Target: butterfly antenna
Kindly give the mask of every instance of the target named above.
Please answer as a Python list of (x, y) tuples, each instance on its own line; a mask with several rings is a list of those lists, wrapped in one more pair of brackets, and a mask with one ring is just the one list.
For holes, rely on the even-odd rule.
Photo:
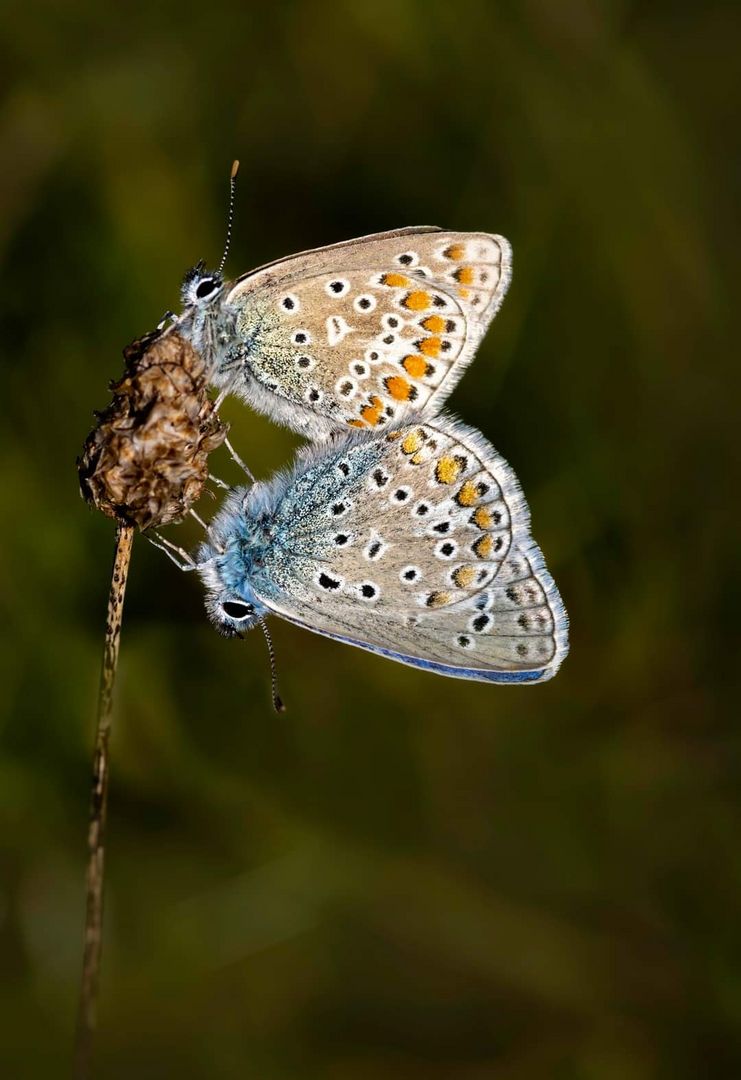
[(236, 179), (239, 169), (239, 161), (235, 160), (232, 165), (230, 177), (230, 191), (225, 245), (222, 257), (218, 269), (218, 273), (222, 274), (229, 251), (231, 241), (234, 211), (236, 183)]
[(214, 537), (211, 526), (202, 519), (192, 507), (188, 512), (197, 522), (205, 532), (209, 543), (218, 554), (223, 555), (225, 552), (223, 545), (218, 544)]
[(276, 713), (280, 713), (285, 712), (285, 706), (277, 690), (277, 672), (274, 647), (270, 633), (265, 621), (261, 618), (259, 622), (267, 644), (271, 674), (271, 690), (273, 707)]

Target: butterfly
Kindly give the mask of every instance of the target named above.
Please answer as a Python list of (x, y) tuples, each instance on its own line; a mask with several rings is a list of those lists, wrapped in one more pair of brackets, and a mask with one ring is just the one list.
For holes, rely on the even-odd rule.
[(197, 569), (205, 586), (207, 611), (216, 628), (226, 636), (239, 635), (272, 614), (313, 632), (440, 675), (496, 683), (537, 683), (553, 677), (568, 650), (567, 618), (559, 593), (530, 532), (528, 507), (512, 469), (477, 430), (440, 414), (432, 419), (391, 425), (386, 430), (349, 433), (330, 442), (304, 448), (291, 470), (268, 482), (231, 490), (208, 529), (208, 538), (191, 567)]
[(226, 284), (220, 270), (208, 272), (202, 262), (186, 274), (181, 292), (184, 309), (175, 326), (205, 358), (212, 372), (211, 380), (223, 397), (232, 392), (257, 410), (313, 440), (322, 440), (346, 428), (373, 429), (391, 425), (411, 415), (435, 415), (474, 355), (507, 290), (511, 275), (511, 249), (507, 240), (495, 234), (448, 232), (432, 226), (380, 233), (302, 253), (266, 265)]

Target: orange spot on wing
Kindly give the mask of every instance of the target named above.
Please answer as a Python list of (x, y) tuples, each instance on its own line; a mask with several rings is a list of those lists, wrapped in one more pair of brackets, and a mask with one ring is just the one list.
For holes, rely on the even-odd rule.
[(360, 414), (363, 419), (368, 425), (373, 426), (377, 425), (381, 415), (383, 406), (380, 398), (374, 395), (370, 400), (370, 403), (361, 408)]
[(478, 493), (476, 485), (470, 480), (467, 479), (456, 494), (455, 499), (459, 506), (469, 507), (474, 505), (478, 497)]
[(443, 253), (446, 258), (456, 261), (460, 260), (464, 257), (465, 251), (464, 246), (459, 243), (453, 243)]
[(491, 553), (493, 545), (493, 540), (491, 535), (487, 534), (480, 537), (473, 545), (473, 549), (478, 558), (488, 558)]
[(463, 299), (467, 299), (470, 294), (470, 289), (463, 287), (458, 289), (458, 293), (459, 297)]
[(355, 428), (362, 428), (366, 425), (361, 420), (357, 420), (353, 419), (347, 421), (348, 426), (351, 426)]
[(421, 356), (409, 355), (402, 360), (402, 365), (409, 375), (415, 378), (420, 378), (425, 375), (427, 368), (427, 363)]
[(417, 344), (418, 349), (426, 356), (436, 358), (439, 354), (441, 347), (441, 340), (437, 337), (431, 337), (424, 339)]
[(463, 588), (470, 586), (474, 580), (476, 572), (472, 566), (461, 566), (453, 574), (453, 580), (456, 586)]
[(390, 287), (403, 287), (410, 284), (409, 279), (403, 275), (391, 272), (392, 273), (385, 273), (381, 279), (381, 283)]
[(490, 511), (480, 506), (473, 515), (473, 521), (480, 529), (486, 529), (490, 527), (492, 523), (492, 517)]
[(421, 326), (430, 333), (439, 334), (443, 332), (446, 328), (446, 320), (438, 315), (432, 315), (427, 317), (421, 322)]
[(419, 429), (406, 435), (401, 445), (404, 453), (408, 455), (415, 453), (421, 447), (424, 438), (423, 434)]
[(408, 381), (400, 376), (390, 376), (385, 381), (385, 385), (392, 398), (396, 400), (403, 401), (408, 400), (410, 396), (412, 388)]
[(402, 301), (403, 306), (410, 310), (418, 311), (422, 311), (428, 308), (432, 302), (430, 294), (422, 290), (417, 290), (407, 294)]
[(474, 284), (474, 271), (472, 267), (468, 266), (464, 266), (455, 271), (454, 276), (459, 283), (464, 286)]
[(461, 464), (455, 457), (443, 456), (437, 463), (435, 470), (435, 477), (438, 482), (444, 484), (452, 484), (457, 478), (461, 471)]
[(438, 608), (444, 606), (450, 602), (451, 598), (450, 592), (437, 591), (429, 594), (426, 601), (426, 606), (432, 608)]

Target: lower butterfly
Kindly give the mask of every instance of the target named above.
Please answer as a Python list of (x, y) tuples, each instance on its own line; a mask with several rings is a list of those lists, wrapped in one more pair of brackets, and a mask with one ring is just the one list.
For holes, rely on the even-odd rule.
[(429, 226), (376, 234), (301, 253), (260, 268), (226, 284), (220, 270), (211, 272), (200, 263), (186, 275), (182, 288), (183, 311), (175, 325), (211, 365), (212, 381), (224, 397), (231, 392), (275, 420), (316, 441), (348, 427), (375, 430), (412, 415), (434, 415), (450, 393), (474, 355), (507, 290), (511, 274), (511, 250), (508, 241), (495, 234), (448, 232)]
[(238, 634), (274, 614), (308, 630), (438, 674), (493, 683), (537, 683), (553, 677), (568, 650), (567, 617), (555, 584), (530, 533), (528, 508), (512, 470), (478, 431), (440, 415), (429, 421), (394, 426), (383, 433), (351, 433), (322, 447), (304, 449), (291, 471), (263, 484), (233, 490), (210, 526), (196, 566), (206, 587), (206, 608), (216, 628), (226, 635)]

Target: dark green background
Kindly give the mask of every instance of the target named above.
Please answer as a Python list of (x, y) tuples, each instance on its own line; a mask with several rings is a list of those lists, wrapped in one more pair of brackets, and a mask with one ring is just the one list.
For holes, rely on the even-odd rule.
[[(739, 249), (739, 18), (736, 4), (378, 0), (364, 3), (119, 3), (7, 0), (3, 7), (0, 120), (3, 353), (0, 435), (2, 490), (0, 773), (0, 1072), (11, 1078), (66, 1075), (79, 972), (89, 760), (113, 527), (78, 498), (73, 462), (127, 343), (177, 303), (180, 276), (198, 257), (219, 258), (230, 160), (243, 160), (231, 273), (304, 248), (407, 224), (501, 231), (514, 242), (514, 279), (505, 306), (450, 405), (489, 437), (516, 469), (531, 503), (534, 527), (572, 618), (572, 652), (555, 682), (537, 688), (493, 688), (435, 677), (275, 624), (285, 716), (270, 712), (264, 641), (222, 641), (204, 620), (199, 585), (138, 539), (126, 612), (114, 742), (100, 1057), (102, 1077), (304, 1080), (643, 1080), (741, 1076), (739, 698), (737, 498), (738, 350), (730, 335), (730, 269)], [(289, 461), (297, 440), (231, 401), (225, 410), (241, 453), (263, 477)]]

